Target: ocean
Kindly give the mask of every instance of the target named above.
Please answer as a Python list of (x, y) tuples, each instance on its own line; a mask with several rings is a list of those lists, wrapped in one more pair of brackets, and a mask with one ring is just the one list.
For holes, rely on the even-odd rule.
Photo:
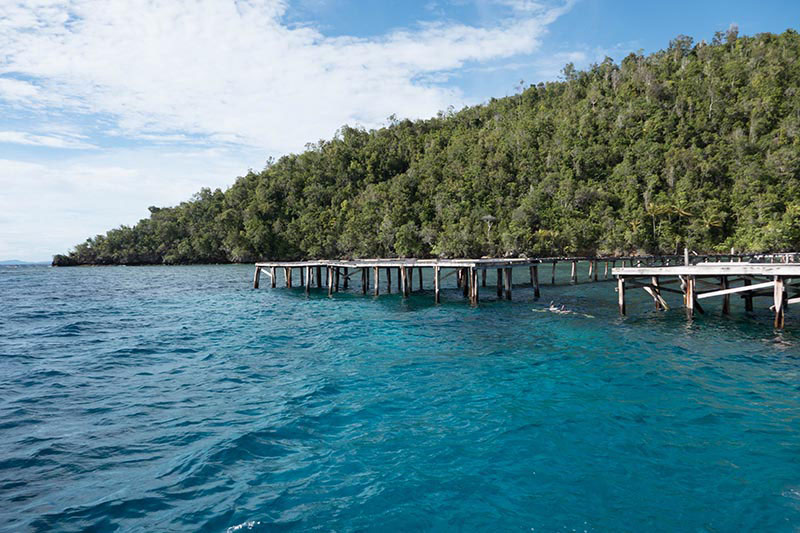
[[(54, 268), (0, 267), (0, 531), (414, 531), (797, 531), (800, 517), (800, 322), (789, 307), (785, 330), (775, 331), (766, 300), (756, 301), (757, 313), (746, 315), (739, 297), (732, 298), (732, 315), (722, 316), (717, 303), (704, 304), (707, 312), (689, 323), (672, 294), (673, 310), (658, 313), (643, 290), (628, 290), (628, 317), (618, 317), (613, 283), (588, 283), (584, 264), (580, 284), (551, 286), (543, 275), (542, 299), (534, 300), (531, 287), (515, 287), (512, 301), (496, 300), (491, 286), (481, 291), (481, 304), (473, 309), (447, 277), (441, 305), (434, 305), (430, 282), (405, 301), (400, 295), (362, 296), (358, 282), (329, 299), (325, 290), (279, 289), (252, 289), (252, 266)], [(573, 313), (548, 312), (550, 300)], [(521, 268), (514, 282), (527, 281)]]

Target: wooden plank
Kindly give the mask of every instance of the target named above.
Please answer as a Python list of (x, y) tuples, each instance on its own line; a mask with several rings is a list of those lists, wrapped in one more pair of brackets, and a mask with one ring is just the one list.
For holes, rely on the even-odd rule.
[(652, 287), (647, 286), (642, 288), (654, 299), (656, 310), (660, 310), (662, 308), (666, 310), (670, 309), (666, 302), (661, 295), (656, 292)]
[(745, 285), (743, 286), (702, 293), (697, 295), (697, 299), (703, 299), (718, 296), (720, 296), (760, 289), (774, 286), (775, 282), (771, 281), (757, 284), (750, 284), (750, 280), (745, 280)]

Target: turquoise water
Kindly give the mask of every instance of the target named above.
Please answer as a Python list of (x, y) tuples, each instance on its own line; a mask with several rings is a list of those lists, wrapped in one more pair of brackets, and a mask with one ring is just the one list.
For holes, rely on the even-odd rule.
[[(442, 306), (433, 306), (432, 292), (416, 293), (406, 301), (397, 295), (362, 296), (359, 290), (329, 298), (321, 291), (251, 289), (252, 269), (246, 266), (202, 266), (198, 267), (0, 268), (0, 531), (70, 531), (421, 530), (600, 531), (796, 531), (800, 525), (800, 321), (789, 313), (785, 332), (773, 331), (768, 309), (747, 317), (737, 297), (728, 318), (706, 304), (707, 314), (688, 324), (680, 309), (657, 314), (641, 291), (629, 291), (629, 318), (619, 319), (611, 282), (543, 288), (542, 300), (534, 301), (530, 288), (515, 289), (513, 302), (494, 301), (493, 288), (483, 289), (481, 306), (471, 309), (455, 288), (445, 291)], [(543, 311), (551, 300), (581, 314), (561, 315)]]

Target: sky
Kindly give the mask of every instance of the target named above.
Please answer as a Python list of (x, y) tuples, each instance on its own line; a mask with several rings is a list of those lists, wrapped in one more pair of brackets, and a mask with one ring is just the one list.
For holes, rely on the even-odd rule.
[(715, 32), (737, 25), (741, 35), (783, 31), (800, 21), (800, 2), (792, 0), (747, 2), (706, 0), (657, 2), (618, 0), (29, 0), (0, 0), (0, 260), (46, 261), (94, 235), (148, 216), (148, 205), (169, 206), (188, 199), (202, 187), (225, 188), (250, 169), (261, 170), (269, 158), (302, 151), (307, 143), (332, 137), (343, 124), (377, 129), (388, 122), (388, 117), (425, 118), (452, 107), (456, 110), (517, 92), (519, 87), (557, 79), (568, 61), (581, 69), (608, 56), (618, 62), (631, 52), (649, 53), (663, 48), (679, 33), (710, 42)]

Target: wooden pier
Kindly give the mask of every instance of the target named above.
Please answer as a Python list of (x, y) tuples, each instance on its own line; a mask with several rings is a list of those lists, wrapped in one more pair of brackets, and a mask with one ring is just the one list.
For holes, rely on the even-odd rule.
[[(399, 293), (406, 297), (416, 288), (422, 291), (424, 279), (432, 281), (434, 301), (439, 304), (444, 281), (453, 275), (456, 285), (473, 306), (479, 302), (480, 290), (496, 280), (496, 297), (510, 300), (512, 296), (514, 269), (523, 269), (529, 282), (522, 285), (532, 288), (535, 298), (541, 297), (541, 281), (548, 278), (551, 285), (556, 285), (557, 264), (564, 263), (570, 264), (569, 278), (558, 282), (574, 284), (584, 281), (594, 282), (612, 280), (616, 276), (639, 278), (647, 275), (635, 274), (633, 270), (645, 268), (668, 269), (689, 262), (715, 264), (722, 262), (726, 265), (740, 264), (744, 261), (784, 262), (797, 259), (793, 254), (754, 255), (750, 254), (727, 254), (723, 255), (696, 255), (689, 258), (677, 255), (609, 257), (576, 257), (421, 259), (398, 258), (384, 259), (283, 261), (259, 262), (255, 264), (253, 287), (259, 288), (262, 274), (268, 277), (272, 289), (278, 286), (278, 273), (282, 270), (285, 287), (302, 286), (307, 293), (313, 288), (326, 290), (330, 296), (350, 288), (351, 284), (359, 283), (362, 294)], [(589, 267), (585, 277), (578, 272), (579, 265)], [(624, 285), (620, 309), (624, 311)], [(656, 290), (660, 305), (667, 306)]]
[(641, 288), (651, 297), (657, 310), (667, 310), (668, 306), (661, 293), (667, 292), (682, 294), (683, 304), (688, 318), (693, 318), (695, 312), (704, 313), (700, 300), (717, 297), (722, 298), (722, 314), (730, 313), (730, 296), (736, 294), (744, 301), (745, 311), (753, 311), (753, 298), (766, 297), (773, 299), (770, 308), (774, 313), (774, 326), (781, 329), (784, 325), (785, 312), (788, 305), (800, 303), (800, 284), (793, 281), (800, 279), (800, 263), (795, 262), (798, 256), (792, 253), (753, 256), (754, 260), (766, 262), (700, 262), (693, 265), (687, 255), (684, 265), (674, 266), (620, 267), (611, 270), (617, 281), (619, 314), (626, 315), (626, 289)]

